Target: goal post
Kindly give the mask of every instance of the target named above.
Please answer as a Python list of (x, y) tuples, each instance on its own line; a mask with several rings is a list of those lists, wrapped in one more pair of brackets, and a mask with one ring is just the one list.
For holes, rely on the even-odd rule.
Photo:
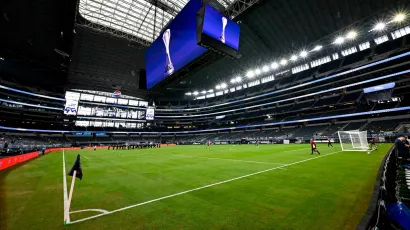
[(338, 131), (338, 134), (342, 151), (368, 151), (369, 147), (367, 139), (367, 131), (352, 130), (350, 131)]

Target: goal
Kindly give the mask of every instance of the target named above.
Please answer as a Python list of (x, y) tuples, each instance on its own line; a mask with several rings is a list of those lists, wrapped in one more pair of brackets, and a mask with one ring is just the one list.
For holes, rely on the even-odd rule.
[(367, 139), (367, 131), (351, 130), (353, 131), (338, 131), (338, 134), (342, 151), (368, 151), (369, 147)]

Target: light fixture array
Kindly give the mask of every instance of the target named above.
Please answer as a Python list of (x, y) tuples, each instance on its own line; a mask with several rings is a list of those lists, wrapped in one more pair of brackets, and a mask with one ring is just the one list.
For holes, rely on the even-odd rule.
[[(289, 62), (293, 63), (299, 60), (308, 58), (310, 52), (317, 52), (323, 49), (323, 45), (317, 45), (309, 51), (306, 49), (299, 51), (298, 54), (293, 54), (288, 58), (281, 58), (279, 62), (274, 61), (268, 65), (264, 65), (263, 67), (250, 70), (247, 71), (244, 77), (252, 79), (264, 73), (268, 73), (269, 71), (273, 71), (278, 69), (281, 67), (288, 66)], [(392, 23), (402, 23), (406, 18), (406, 13), (398, 13), (393, 17), (391, 21), (387, 22), (377, 22), (374, 26), (369, 32), (378, 31), (376, 32), (381, 32), (387, 29), (388, 25)], [(337, 36), (334, 40), (332, 44), (339, 46), (345, 43), (345, 42), (355, 40), (359, 36), (358, 32), (354, 30), (350, 30), (343, 36)], [(241, 84), (243, 80), (243, 77), (238, 76), (231, 79), (230, 82), (234, 87)], [(228, 83), (222, 82), (215, 86), (215, 90), (225, 90), (225, 92), (228, 87)], [(200, 95), (198, 91), (184, 93), (189, 96), (196, 96)], [(206, 90), (201, 91), (201, 94), (212, 93), (214, 92), (212, 88), (211, 90), (205, 91)]]

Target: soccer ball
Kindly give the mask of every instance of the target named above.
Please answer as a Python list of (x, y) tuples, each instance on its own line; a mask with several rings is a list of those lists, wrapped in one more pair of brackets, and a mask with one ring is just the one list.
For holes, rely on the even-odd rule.
[(371, 154), (370, 150), (369, 152), (368, 150), (367, 154)]

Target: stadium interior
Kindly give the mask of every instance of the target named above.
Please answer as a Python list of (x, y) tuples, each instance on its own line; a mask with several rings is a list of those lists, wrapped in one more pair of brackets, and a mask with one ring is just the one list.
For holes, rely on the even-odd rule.
[[(199, 229), (410, 229), (410, 181), (407, 156), (401, 155), (397, 137), (410, 135), (410, 1), (389, 0), (341, 1), (195, 0), (97, 0), (51, 1), (1, 0), (0, 35), (0, 189), (0, 219), (0, 229), (57, 229), (65, 227), (75, 229)], [(73, 183), (66, 173), (77, 158), (81, 154), (85, 179), (76, 183), (72, 204), (68, 184)], [(365, 138), (346, 137), (353, 149), (358, 142), (360, 152), (346, 151), (345, 139), (340, 136), (342, 131), (364, 133)], [(323, 201), (324, 208), (314, 208), (314, 189), (327, 194)], [(214, 35), (204, 29), (213, 20), (224, 27)], [(266, 187), (270, 180), (260, 177), (267, 172), (283, 183)], [(201, 193), (191, 200), (173, 201), (187, 194)], [(50, 196), (56, 196), (56, 204), (38, 205)], [(47, 221), (41, 222), (37, 215), (53, 212)], [(292, 198), (304, 195), (312, 199), (291, 202)], [(214, 200), (212, 206), (199, 205), (200, 200)], [(168, 159), (177, 154), (182, 162), (174, 163)], [(43, 175), (57, 173), (60, 181)], [(258, 194), (266, 200), (266, 205), (256, 201)], [(13, 203), (18, 199), (28, 204), (23, 207)], [(246, 177), (244, 184), (228, 185)], [(324, 177), (313, 188), (315, 177)], [(119, 182), (109, 175), (127, 178)], [(100, 181), (80, 186), (93, 178)], [(53, 183), (58, 183), (58, 187), (45, 191)], [(247, 193), (252, 193), (255, 197), (242, 199)], [(281, 154), (271, 158), (267, 157), (271, 152)], [(126, 187), (130, 181), (135, 181), (134, 187)], [(343, 194), (333, 196), (331, 189)], [(319, 149), (323, 154), (311, 157)], [(178, 41), (185, 48), (175, 48)], [(211, 214), (220, 215), (212, 221)], [(61, 175), (62, 157), (64, 180)], [(206, 21), (214, 15), (219, 18)], [(243, 191), (253, 186), (255, 190)]]

